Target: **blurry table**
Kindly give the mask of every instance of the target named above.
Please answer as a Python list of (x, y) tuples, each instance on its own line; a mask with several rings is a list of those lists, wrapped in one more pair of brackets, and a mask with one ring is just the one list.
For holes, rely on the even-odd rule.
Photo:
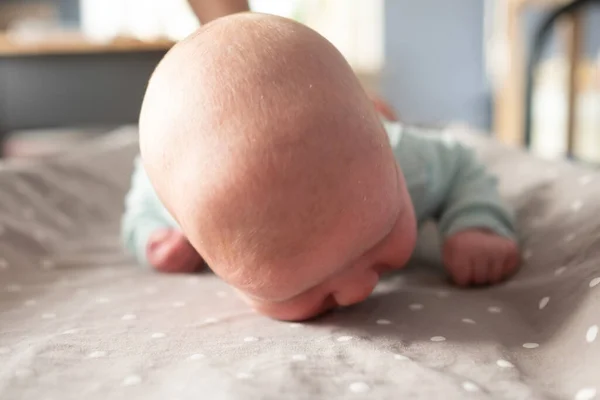
[(154, 68), (174, 42), (165, 40), (146, 42), (124, 38), (105, 43), (92, 42), (77, 34), (72, 34), (45, 40), (15, 40), (6, 35), (0, 34), (0, 146), (7, 132), (16, 130), (76, 126), (105, 126), (136, 123), (146, 84)]

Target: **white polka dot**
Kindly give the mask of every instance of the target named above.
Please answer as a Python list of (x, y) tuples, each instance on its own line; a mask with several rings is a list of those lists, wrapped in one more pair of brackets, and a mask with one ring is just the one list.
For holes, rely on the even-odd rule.
[(391, 323), (391, 321), (386, 319), (380, 319), (375, 322), (379, 325), (390, 325)]
[(32, 299), (25, 301), (23, 304), (28, 307), (31, 307), (36, 305), (37, 303), (37, 301), (33, 299)]
[(110, 303), (110, 299), (102, 297), (100, 297), (96, 299), (96, 303), (99, 304), (105, 304)]
[(156, 339), (165, 338), (166, 336), (166, 334), (161, 332), (156, 332), (151, 335), (151, 338)]
[(348, 342), (354, 339), (353, 338), (352, 336), (342, 336), (336, 339), (338, 340), (336, 341), (341, 342)]
[(44, 313), (42, 316), (43, 319), (52, 319), (56, 318), (56, 314), (54, 313)]
[(217, 297), (222, 298), (224, 298), (228, 296), (228, 293), (224, 291), (219, 291), (216, 293)]
[(176, 302), (172, 303), (172, 307), (177, 308), (181, 308), (186, 306), (186, 304), (187, 303), (179, 301), (181, 302)]
[(106, 355), (108, 354), (104, 351), (94, 351), (88, 355), (88, 358), (100, 358), (108, 356)]
[(429, 339), (433, 342), (441, 342), (446, 341), (446, 338), (442, 336), (436, 336)]
[(544, 297), (539, 301), (539, 305), (538, 306), (540, 310), (543, 310), (548, 304), (550, 300), (550, 297)]
[(133, 386), (138, 385), (142, 382), (142, 378), (138, 375), (130, 375), (123, 380), (122, 385), (125, 386)]
[(354, 393), (365, 393), (369, 391), (370, 389), (369, 385), (364, 382), (355, 382), (349, 385), (349, 390)]
[(250, 379), (254, 377), (251, 373), (247, 373), (241, 372), (243, 373), (239, 373), (236, 375), (237, 379), (244, 380)]
[(33, 375), (33, 371), (29, 369), (24, 368), (20, 368), (15, 371), (15, 376), (18, 378), (27, 378), (32, 376)]
[(306, 361), (308, 357), (306, 355), (300, 354), (295, 354), (297, 355), (293, 355), (292, 358), (293, 361)]
[(590, 400), (595, 399), (597, 394), (597, 390), (595, 388), (587, 387), (589, 388), (584, 388), (579, 390), (576, 394), (575, 396), (575, 400)]
[(473, 319), (467, 318), (463, 318), (462, 321), (463, 323), (468, 324), (476, 324), (476, 323)]
[(5, 355), (11, 353), (11, 349), (7, 347), (0, 347), (0, 355)]
[(395, 354), (394, 357), (394, 359), (401, 361), (409, 361), (412, 360), (408, 357), (401, 354)]
[(298, 329), (303, 327), (303, 325), (299, 323), (290, 323), (288, 326), (293, 329)]
[(199, 354), (194, 354), (189, 357), (190, 360), (200, 360), (205, 358), (205, 355), (203, 354), (197, 353)]
[(144, 289), (144, 292), (149, 295), (156, 294), (158, 291), (159, 290), (155, 287), (149, 286)]
[(213, 324), (219, 322), (219, 319), (215, 318), (206, 318), (204, 321), (205, 324)]
[(250, 336), (251, 337), (246, 337), (244, 338), (244, 342), (250, 343), (253, 342), (258, 342), (259, 340), (259, 338)]
[(502, 308), (495, 306), (490, 306), (492, 307), (488, 307), (488, 312), (493, 314), (497, 314), (502, 312)]
[(7, 270), (9, 267), (9, 265), (6, 259), (0, 258), (0, 270)]
[(64, 335), (70, 335), (75, 334), (79, 331), (76, 329), (68, 329), (70, 330), (66, 330), (61, 333)]
[(524, 260), (528, 260), (532, 258), (533, 254), (533, 253), (530, 249), (526, 249), (523, 253), (522, 257), (523, 257)]
[(576, 235), (575, 233), (571, 233), (567, 235), (566, 235), (564, 239), (564, 241), (568, 243), (574, 241), (576, 237)]
[(600, 283), (600, 276), (599, 278), (595, 278), (590, 281), (589, 286), (591, 288), (593, 288), (599, 285)]
[(599, 331), (599, 327), (597, 325), (593, 325), (595, 326), (591, 326), (587, 331), (586, 336), (586, 341), (589, 343), (591, 343), (595, 341), (597, 337)]
[(479, 386), (474, 383), (469, 381), (466, 381), (461, 384), (461, 385), (464, 390), (468, 392), (476, 392), (480, 391), (480, 390)]
[(8, 284), (10, 285), (6, 285), (5, 290), (10, 293), (17, 293), (22, 291), (22, 286), (21, 286), (17, 284)]
[(192, 278), (188, 278), (186, 282), (190, 285), (196, 285), (200, 283), (200, 278), (194, 277), (190, 277)]
[(133, 314), (126, 314), (124, 315), (120, 318), (124, 321), (134, 320), (137, 319), (137, 316)]
[(571, 204), (571, 210), (575, 212), (578, 212), (583, 207), (583, 203), (581, 200), (577, 200), (572, 203)]
[(530, 349), (535, 349), (539, 347), (539, 344), (537, 343), (526, 343), (522, 345), (523, 348)]
[(502, 359), (498, 359), (496, 363), (499, 367), (504, 368), (514, 368), (514, 365), (510, 362), (506, 360)]
[(450, 293), (447, 291), (438, 291), (436, 295), (438, 296), (436, 297), (442, 298), (446, 298), (450, 296)]
[(409, 305), (409, 309), (413, 311), (418, 311), (424, 309), (424, 305), (416, 303), (414, 304)]
[(578, 181), (581, 186), (585, 186), (592, 182), (593, 178), (593, 177), (589, 175), (585, 175), (578, 178)]
[(41, 268), (44, 270), (51, 270), (55, 268), (55, 264), (52, 260), (46, 259), (45, 259), (41, 261)]
[(567, 269), (567, 267), (563, 267), (565, 266), (561, 267), (560, 267), (556, 269), (554, 273), (556, 277), (557, 276), (562, 275)]

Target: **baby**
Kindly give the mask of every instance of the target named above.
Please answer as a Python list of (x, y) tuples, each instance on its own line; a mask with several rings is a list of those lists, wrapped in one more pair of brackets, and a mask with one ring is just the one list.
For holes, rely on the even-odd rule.
[(161, 62), (149, 83), (140, 118), (140, 158), (137, 162), (123, 220), (123, 237), (128, 248), (143, 262), (165, 272), (194, 271), (205, 263), (259, 312), (281, 320), (306, 320), (333, 308), (362, 302), (370, 295), (383, 273), (403, 268), (414, 251), (418, 223), (435, 218), (443, 241), (443, 263), (453, 280), (460, 286), (498, 283), (516, 270), (520, 259), (511, 216), (499, 197), (495, 181), (476, 160), (471, 151), (456, 142), (381, 120), (347, 62), (329, 42), (307, 27), (284, 18), (248, 13), (217, 19), (174, 47)]

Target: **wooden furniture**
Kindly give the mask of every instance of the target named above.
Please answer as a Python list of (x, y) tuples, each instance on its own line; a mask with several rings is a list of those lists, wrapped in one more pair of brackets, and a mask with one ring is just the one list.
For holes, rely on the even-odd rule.
[(584, 39), (581, 23), (583, 16), (583, 10), (593, 5), (600, 5), (600, 0), (574, 0), (567, 4), (557, 7), (543, 19), (535, 33), (531, 50), (529, 51), (526, 76), (526, 83), (524, 133), (525, 146), (530, 146), (532, 141), (533, 109), (536, 72), (543, 57), (543, 52), (547, 47), (556, 25), (567, 17), (568, 28), (572, 34), (571, 40), (566, 45), (566, 52), (569, 65), (567, 80), (567, 126), (566, 153), (567, 157), (574, 157), (575, 150), (578, 146), (576, 134), (577, 128), (578, 105), (579, 93), (582, 87), (583, 58), (581, 57)]
[[(525, 142), (524, 128), (525, 112), (526, 49), (524, 45), (527, 41), (524, 32), (524, 26), (523, 17), (527, 8), (534, 7), (545, 9), (558, 7), (569, 3), (569, 0), (506, 0), (506, 28), (508, 44), (508, 66), (506, 75), (498, 88), (495, 95), (494, 130), (498, 138), (504, 143), (521, 147)], [(577, 92), (575, 81), (577, 66), (580, 56), (582, 37), (582, 24), (581, 12), (567, 15), (562, 23), (561, 32), (562, 41), (567, 50), (569, 68), (568, 137), (573, 138)], [(569, 143), (572, 147), (572, 138)]]
[(0, 57), (35, 56), (60, 55), (92, 54), (113, 53), (123, 53), (157, 51), (167, 51), (175, 42), (168, 40), (157, 40), (149, 42), (142, 41), (131, 38), (122, 37), (108, 42), (95, 42), (85, 38), (79, 33), (74, 32), (57, 35), (53, 38), (49, 39), (28, 40), (22, 39), (16, 39), (4, 33), (0, 33)]
[(110, 126), (136, 123), (141, 103), (147, 82), (156, 65), (174, 43), (169, 41), (142, 42), (131, 39), (121, 38), (108, 43), (94, 43), (75, 33), (40, 41), (16, 41), (5, 35), (0, 35), (0, 149), (7, 132), (15, 130), (63, 127)]

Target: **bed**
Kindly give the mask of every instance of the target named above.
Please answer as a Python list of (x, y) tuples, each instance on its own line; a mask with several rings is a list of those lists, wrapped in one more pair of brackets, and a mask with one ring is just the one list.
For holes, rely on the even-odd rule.
[[(546, 162), (497, 144), (483, 136), (455, 128), (446, 132), (473, 146), (501, 180), (501, 191), (517, 210), (525, 263), (518, 275), (504, 285), (488, 289), (459, 290), (450, 285), (438, 266), (426, 257), (403, 272), (386, 278), (367, 302), (303, 324), (272, 321), (250, 311), (226, 286), (210, 273), (170, 276), (155, 274), (136, 266), (121, 250), (117, 231), (137, 145), (135, 129), (125, 128), (70, 153), (35, 164), (8, 164), (0, 168), (0, 398), (5, 400), (122, 399), (495, 399), (594, 399), (600, 390), (600, 201), (600, 175), (587, 168), (563, 162)], [(436, 243), (431, 227), (425, 227), (420, 252), (426, 255)]]

